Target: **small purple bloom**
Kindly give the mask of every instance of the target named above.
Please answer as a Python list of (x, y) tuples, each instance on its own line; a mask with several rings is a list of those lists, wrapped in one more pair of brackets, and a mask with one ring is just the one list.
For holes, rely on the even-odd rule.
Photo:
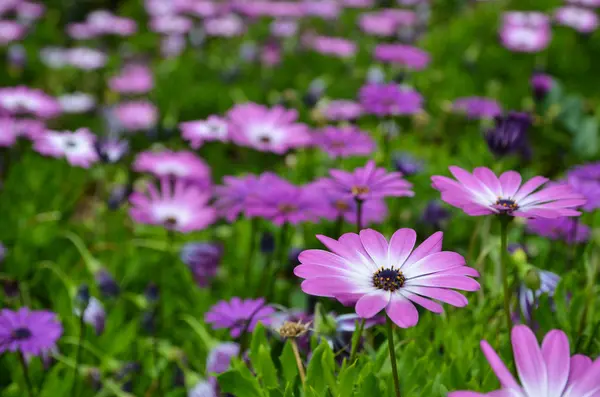
[(583, 7), (567, 6), (566, 7), (562, 7), (556, 10), (554, 17), (559, 24), (570, 27), (581, 33), (591, 33), (597, 29), (600, 22), (597, 14), (592, 10)]
[(220, 244), (212, 243), (196, 243), (192, 242), (184, 245), (181, 250), (180, 255), (181, 260), (186, 264), (192, 273), (196, 282), (199, 287), (207, 287), (211, 279), (216, 275), (221, 259), (223, 252), (223, 248)]
[(409, 153), (403, 152), (401, 153), (395, 153), (393, 157), (393, 164), (395, 169), (400, 172), (405, 176), (409, 176), (414, 175), (419, 173), (423, 170), (424, 164), (422, 160), (417, 159)]
[(500, 39), (504, 47), (512, 51), (519, 52), (526, 52), (530, 53), (542, 51), (549, 45), (551, 37), (551, 29), (549, 17), (541, 12), (520, 12), (512, 11), (504, 13), (503, 18), (503, 22), (500, 31)]
[[(92, 296), (83, 311), (83, 319), (85, 323), (91, 325), (95, 329), (96, 335), (100, 335), (104, 331), (106, 314), (104, 308), (102, 304), (99, 300)], [(81, 311), (77, 309), (76, 314), (81, 317)]]
[(357, 119), (363, 114), (363, 110), (362, 106), (358, 103), (353, 101), (347, 100), (332, 100), (324, 106), (322, 111), (323, 115), (327, 120), (332, 121), (349, 121)]
[(6, 249), (4, 245), (5, 244), (0, 243), (0, 262), (1, 264), (4, 260), (6, 255)]
[(539, 101), (544, 99), (554, 86), (554, 80), (550, 75), (542, 73), (536, 73), (532, 75), (530, 82), (533, 92), (535, 99)]
[(490, 119), (502, 114), (502, 109), (496, 100), (490, 98), (480, 97), (465, 97), (461, 98), (457, 98), (454, 102), (453, 109), (459, 113), (463, 113), (470, 119), (483, 119), (481, 118)]
[(577, 192), (583, 195), (587, 201), (582, 207), (583, 211), (590, 212), (600, 207), (600, 162), (579, 165), (567, 173), (567, 183)]
[(27, 356), (38, 356), (56, 347), (56, 343), (61, 336), (63, 332), (62, 326), (56, 317), (56, 314), (48, 311), (32, 311), (28, 308), (22, 307), (17, 312), (7, 309), (0, 310), (0, 354), (7, 351), (14, 352), (18, 351)]
[(370, 135), (354, 126), (347, 126), (337, 127), (329, 126), (324, 128), (313, 136), (313, 140), (314, 144), (326, 152), (332, 158), (356, 156), (366, 156), (372, 154), (376, 147), (376, 143)]
[(437, 230), (438, 229), (442, 229), (442, 225), (446, 220), (450, 218), (450, 213), (440, 202), (431, 200), (433, 201), (429, 201), (423, 212), (421, 219), (423, 223), (432, 227)]
[(219, 344), (210, 350), (207, 358), (206, 371), (208, 375), (220, 374), (228, 370), (230, 366), (231, 359), (239, 355), (240, 349), (240, 345), (234, 342), (226, 342)]
[(126, 140), (120, 140), (114, 137), (109, 137), (96, 142), (96, 149), (99, 156), (104, 162), (109, 163), (116, 163), (124, 157), (128, 153), (129, 149), (129, 142)]
[(520, 307), (527, 323), (531, 322), (531, 315), (539, 303), (539, 298), (544, 294), (548, 294), (549, 297), (553, 297), (557, 286), (560, 281), (560, 277), (554, 273), (548, 271), (535, 269), (538, 273), (540, 281), (540, 288), (534, 291), (528, 288), (522, 282), (517, 293)]
[(495, 126), (485, 133), (485, 137), (489, 150), (495, 155), (499, 157), (505, 156), (517, 152), (525, 155), (530, 151), (527, 142), (527, 133), (532, 121), (531, 116), (526, 113), (514, 112), (512, 111), (503, 116), (497, 116), (495, 119)]
[(205, 322), (212, 324), (213, 329), (221, 329), (226, 328), (230, 330), (231, 337), (236, 338), (240, 337), (244, 331), (252, 332), (259, 321), (265, 324), (269, 324), (271, 316), (276, 310), (267, 304), (266, 306), (264, 298), (243, 300), (238, 297), (233, 297), (229, 302), (225, 301), (220, 301), (212, 307), (205, 316)]
[(196, 383), (193, 388), (188, 391), (187, 397), (218, 397), (217, 391), (215, 386), (211, 383), (206, 381), (201, 381)]
[(367, 84), (360, 89), (360, 102), (366, 112), (376, 115), (380, 117), (387, 116), (408, 115), (420, 112), (422, 108), (423, 98), (418, 92), (408, 87), (402, 87), (392, 83), (390, 84)]
[(374, 54), (374, 58), (382, 62), (385, 62), (401, 66), (405, 68), (418, 71), (426, 68), (430, 62), (430, 55), (425, 51), (409, 45), (399, 44), (380, 44), (375, 47)]
[(571, 244), (583, 243), (589, 240), (591, 232), (590, 227), (582, 223), (576, 218), (562, 217), (564, 218), (548, 219), (531, 219), (527, 221), (527, 230), (531, 233), (554, 240), (561, 240)]
[(95, 280), (98, 287), (103, 296), (108, 297), (114, 297), (118, 296), (120, 292), (120, 288), (111, 274), (105, 269), (100, 269), (95, 275)]

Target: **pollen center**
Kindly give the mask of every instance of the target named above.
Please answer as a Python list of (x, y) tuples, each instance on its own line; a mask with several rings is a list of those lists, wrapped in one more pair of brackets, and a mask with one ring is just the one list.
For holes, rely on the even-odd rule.
[(511, 212), (517, 209), (518, 209), (518, 205), (514, 200), (510, 199), (506, 199), (498, 198), (498, 199), (495, 204), (498, 209), (505, 212)]
[(263, 144), (267, 144), (271, 143), (271, 137), (270, 137), (266, 135), (263, 135), (259, 137), (259, 142)]
[(290, 213), (294, 212), (298, 209), (297, 208), (295, 205), (289, 204), (280, 204), (278, 207), (280, 211), (287, 214)]
[(351, 190), (352, 194), (356, 196), (364, 194), (368, 194), (370, 190), (369, 189), (367, 186), (353, 186)]
[(396, 269), (392, 268), (382, 268), (376, 272), (373, 276), (373, 284), (376, 288), (381, 289), (388, 291), (393, 292), (401, 288), (405, 284), (406, 279), (401, 271)]
[(341, 212), (345, 212), (349, 210), (350, 210), (350, 205), (346, 202), (342, 200), (337, 200), (334, 205), (336, 209), (340, 211)]
[(15, 329), (11, 332), (11, 337), (16, 340), (22, 340), (30, 338), (32, 335), (31, 331), (26, 328), (23, 327)]
[(171, 216), (172, 217), (168, 217), (164, 222), (165, 227), (173, 227), (177, 225), (177, 220), (176, 218)]
[(65, 146), (70, 149), (72, 149), (76, 147), (77, 146), (77, 142), (73, 139), (67, 139), (65, 142)]

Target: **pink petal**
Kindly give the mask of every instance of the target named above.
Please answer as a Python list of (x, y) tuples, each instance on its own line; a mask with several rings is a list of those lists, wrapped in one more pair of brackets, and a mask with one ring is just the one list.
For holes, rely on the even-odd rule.
[(431, 300), (425, 298), (419, 295), (411, 293), (407, 291), (403, 291), (402, 294), (403, 295), (410, 300), (415, 303), (430, 311), (438, 314), (443, 312), (443, 307), (438, 303)]
[(448, 251), (438, 252), (430, 255), (413, 264), (407, 266), (402, 269), (403, 273), (407, 278), (411, 278), (421, 276), (428, 274), (436, 273), (436, 272), (464, 265), (465, 261), (464, 257), (457, 253)]
[(488, 342), (484, 340), (485, 341), (481, 341), (480, 346), (488, 362), (494, 373), (497, 377), (499, 379), (500, 383), (503, 388), (521, 388), (513, 376), (504, 364), (494, 349), (490, 346)]
[(386, 313), (395, 324), (402, 328), (408, 328), (414, 326), (418, 323), (418, 312), (414, 305), (407, 299), (398, 294), (393, 294), (390, 302), (386, 308)]
[(449, 167), (450, 171), (457, 180), (462, 184), (473, 194), (483, 199), (497, 198), (492, 191), (477, 178), (465, 170), (459, 167), (455, 166)]
[(315, 264), (307, 265), (302, 264), (295, 267), (294, 270), (294, 274), (298, 277), (306, 279), (321, 277), (334, 276), (351, 277), (353, 273), (350, 271), (335, 267), (324, 265), (313, 265)]
[(402, 266), (413, 250), (417, 236), (414, 230), (408, 228), (404, 228), (396, 231), (391, 237), (388, 250), (388, 264), (398, 269)]
[(542, 354), (545, 362), (548, 375), (548, 390), (551, 394), (549, 397), (555, 396), (560, 397), (567, 383), (570, 365), (570, 354), (568, 338), (564, 332), (557, 330), (552, 330), (545, 335), (542, 345)]
[(483, 167), (476, 167), (473, 172), (474, 176), (476, 177), (490, 189), (497, 197), (502, 196), (502, 187), (500, 182), (498, 178), (489, 168)]
[(374, 316), (386, 307), (390, 301), (391, 293), (388, 291), (380, 290), (376, 290), (361, 297), (356, 304), (355, 310), (358, 315), (362, 318), (371, 318)]
[(522, 180), (520, 174), (514, 171), (507, 171), (502, 174), (499, 179), (501, 184), (503, 193), (502, 196), (504, 199), (513, 198), (516, 193), (519, 189)]
[(442, 247), (443, 233), (441, 232), (436, 232), (427, 239), (416, 248), (405, 262), (404, 266), (414, 263), (431, 254), (441, 251)]
[(548, 179), (540, 176), (536, 176), (525, 182), (517, 192), (512, 198), (518, 202), (520, 201), (534, 191), (539, 187), (548, 181)]
[(385, 266), (387, 267), (387, 261), (388, 243), (385, 237), (380, 233), (372, 229), (367, 229), (360, 231), (360, 238), (363, 246), (378, 267)]
[(519, 325), (512, 328), (511, 337), (513, 348), (513, 354), (520, 380), (524, 388), (528, 395), (537, 396), (545, 396), (547, 393), (548, 377), (543, 355), (534, 334), (527, 326)]
[(592, 360), (588, 357), (584, 355), (578, 354), (571, 357), (570, 362), (570, 371), (568, 381), (569, 384), (572, 384), (586, 372), (590, 368), (592, 364)]
[(567, 389), (565, 395), (570, 396), (588, 396), (588, 393), (597, 392), (599, 391), (600, 385), (599, 381), (600, 377), (600, 359), (596, 359), (588, 369), (582, 375), (577, 378), (577, 382), (575, 384), (571, 384)]
[(406, 287), (405, 290), (426, 297), (437, 300), (441, 302), (446, 303), (458, 307), (463, 307), (467, 305), (468, 301), (466, 297), (456, 291), (448, 289), (431, 287), (418, 287)]
[(302, 290), (307, 294), (311, 295), (327, 297), (333, 297), (337, 294), (356, 293), (366, 292), (371, 288), (357, 285), (353, 280), (346, 277), (334, 276), (329, 277), (321, 277), (313, 278), (303, 281), (301, 285)]
[(480, 285), (474, 280), (468, 277), (451, 275), (429, 275), (408, 280), (405, 285), (408, 287), (416, 286), (433, 287), (450, 288), (468, 291), (476, 291), (480, 289)]

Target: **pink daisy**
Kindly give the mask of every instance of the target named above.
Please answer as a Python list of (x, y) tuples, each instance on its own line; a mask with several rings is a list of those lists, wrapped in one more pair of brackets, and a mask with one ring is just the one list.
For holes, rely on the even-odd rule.
[(551, 37), (551, 31), (549, 17), (542, 13), (538, 12), (508, 12), (504, 14), (503, 23), (500, 32), (500, 37), (503, 45), (510, 50), (520, 52), (538, 52), (543, 50), (549, 45)]
[(147, 130), (155, 126), (158, 118), (158, 110), (151, 102), (140, 100), (120, 103), (114, 108), (115, 115), (120, 123), (126, 130), (131, 131)]
[(247, 200), (249, 196), (256, 193), (258, 185), (258, 178), (254, 175), (240, 176), (242, 177), (226, 176), (223, 179), (223, 185), (215, 187), (215, 193), (216, 199), (215, 206), (219, 212), (219, 215), (225, 217), (229, 222), (233, 222), (239, 215), (246, 212), (247, 208)]
[(210, 173), (210, 167), (200, 158), (192, 152), (186, 151), (173, 152), (165, 149), (165, 151), (155, 152), (147, 151), (138, 154), (132, 166), (133, 169), (138, 172), (145, 172), (150, 173), (160, 178), (166, 178), (170, 177), (191, 182), (203, 187), (209, 186), (211, 178)]
[(60, 113), (60, 106), (57, 100), (40, 90), (18, 85), (17, 87), (10, 87), (0, 88), (0, 110), (13, 115), (31, 114), (43, 118), (50, 118), (56, 116)]
[(200, 148), (205, 141), (219, 141), (224, 142), (228, 140), (229, 134), (229, 123), (221, 117), (212, 115), (205, 120), (182, 122), (179, 126), (182, 131), (182, 137), (186, 140), (190, 142), (190, 146), (195, 149)]
[(581, 213), (574, 209), (586, 202), (585, 198), (576, 192), (567, 184), (556, 184), (537, 190), (549, 180), (540, 176), (533, 177), (523, 184), (520, 174), (514, 171), (507, 171), (498, 177), (489, 169), (485, 167), (476, 167), (472, 174), (459, 167), (451, 166), (450, 171), (457, 180), (442, 176), (432, 176), (432, 186), (442, 193), (442, 200), (456, 207), (460, 208), (466, 213), (472, 216), (498, 214), (529, 218), (555, 218), (565, 216), (577, 216)]
[(186, 233), (204, 229), (213, 223), (216, 219), (216, 211), (207, 205), (211, 195), (196, 185), (190, 185), (181, 180), (176, 180), (173, 187), (168, 179), (164, 178), (160, 182), (160, 191), (152, 184), (148, 184), (147, 193), (135, 192), (128, 198), (131, 204), (129, 212), (132, 219), (138, 223), (163, 226), (168, 229)]
[(521, 325), (513, 327), (511, 334), (513, 354), (521, 385), (517, 381), (487, 341), (481, 341), (481, 348), (495, 374), (500, 382), (502, 389), (486, 394), (467, 391), (459, 391), (450, 393), (447, 397), (475, 397), (479, 396), (510, 397), (594, 397), (600, 393), (600, 384), (597, 380), (600, 376), (600, 358), (593, 362), (589, 357), (578, 354), (571, 356), (568, 337), (562, 330), (553, 330), (547, 333), (540, 347), (535, 335), (527, 326)]
[(354, 120), (360, 117), (363, 113), (363, 107), (358, 103), (354, 101), (348, 100), (343, 100), (333, 100), (327, 103), (324, 107), (322, 111), (325, 118), (330, 121), (347, 121)]
[(224, 37), (233, 37), (241, 35), (245, 30), (245, 25), (243, 20), (238, 15), (232, 14), (226, 14), (218, 17), (206, 19), (204, 22), (204, 28), (207, 34), (211, 36)]
[(338, 241), (322, 235), (316, 236), (331, 252), (320, 250), (305, 250), (299, 256), (300, 265), (293, 270), (296, 275), (304, 279), (300, 288), (307, 294), (335, 298), (347, 304), (355, 304), (356, 313), (363, 318), (372, 318), (384, 309), (391, 320), (402, 329), (417, 325), (419, 316), (415, 303), (432, 312), (441, 313), (444, 308), (432, 299), (459, 307), (464, 307), (467, 303), (467, 298), (452, 289), (475, 291), (480, 288), (479, 284), (470, 277), (478, 277), (477, 271), (465, 265), (464, 257), (454, 252), (441, 251), (443, 234), (439, 232), (432, 235), (414, 250), (417, 236), (415, 231), (411, 229), (396, 230), (389, 243), (383, 235), (373, 229), (365, 229), (358, 234), (350, 233), (342, 235)]
[(374, 50), (374, 58), (380, 61), (402, 66), (409, 69), (416, 70), (421, 70), (427, 67), (430, 62), (430, 55), (425, 51), (413, 46), (401, 44), (387, 44), (378, 44)]
[(366, 156), (374, 152), (376, 148), (375, 142), (370, 135), (354, 126), (350, 126), (337, 127), (329, 126), (324, 128), (319, 132), (314, 135), (313, 140), (314, 144), (326, 152), (331, 158), (357, 156)]
[(131, 64), (124, 67), (120, 74), (111, 78), (108, 83), (112, 91), (127, 94), (141, 94), (146, 93), (152, 89), (154, 84), (152, 72), (147, 66), (134, 64)]
[(231, 123), (230, 127), (233, 141), (237, 144), (250, 147), (260, 151), (271, 152), (282, 154), (291, 149), (306, 146), (310, 143), (311, 139), (307, 126), (297, 122), (298, 114), (297, 110), (289, 110), (277, 105), (270, 109), (264, 106), (253, 103), (235, 105), (228, 113), (227, 116)]
[(88, 168), (94, 163), (100, 160), (99, 159), (95, 146), (96, 137), (86, 128), (81, 128), (73, 132), (66, 131), (62, 132), (54, 131), (47, 131), (35, 139), (33, 145), (34, 150), (43, 155), (58, 158), (64, 157), (71, 165)]
[(20, 39), (24, 37), (26, 32), (26, 28), (21, 24), (17, 22), (8, 20), (0, 20), (0, 45), (5, 45), (12, 42)]
[(4, 117), (0, 119), (0, 147), (10, 147), (15, 144), (19, 135), (15, 124), (15, 120), (11, 118)]
[(336, 56), (342, 58), (347, 58), (356, 55), (357, 47), (355, 43), (346, 39), (337, 37), (318, 36), (311, 39), (311, 47), (316, 51), (322, 54)]
[(413, 196), (414, 192), (411, 190), (412, 184), (403, 179), (401, 173), (397, 172), (388, 173), (384, 168), (377, 168), (374, 161), (370, 159), (364, 167), (355, 169), (352, 173), (346, 171), (334, 169), (330, 170), (329, 189), (333, 191), (338, 192), (343, 196), (353, 198), (360, 201), (369, 199), (382, 198), (392, 196), (398, 197), (407, 196)]
[(554, 17), (559, 24), (571, 27), (581, 33), (590, 33), (597, 29), (600, 22), (598, 16), (594, 11), (585, 8), (570, 6), (562, 7), (556, 10)]

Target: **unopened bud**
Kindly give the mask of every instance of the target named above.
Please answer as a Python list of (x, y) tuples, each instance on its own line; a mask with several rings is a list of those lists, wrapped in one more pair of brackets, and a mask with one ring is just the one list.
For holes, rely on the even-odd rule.
[(524, 282), (527, 288), (531, 290), (536, 291), (540, 289), (541, 285), (541, 281), (539, 273), (537, 270), (532, 268), (533, 269), (528, 270), (524, 278)]

